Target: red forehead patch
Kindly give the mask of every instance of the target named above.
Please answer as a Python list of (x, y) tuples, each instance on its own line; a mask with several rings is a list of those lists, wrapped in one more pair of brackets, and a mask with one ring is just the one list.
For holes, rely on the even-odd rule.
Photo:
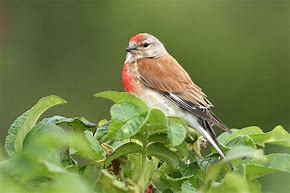
[(145, 37), (141, 34), (137, 34), (139, 35), (136, 35), (129, 40), (132, 41), (139, 42), (142, 41), (144, 38)]

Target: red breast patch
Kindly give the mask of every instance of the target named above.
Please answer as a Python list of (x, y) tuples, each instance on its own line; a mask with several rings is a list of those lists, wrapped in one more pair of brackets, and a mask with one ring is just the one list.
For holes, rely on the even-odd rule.
[(123, 66), (122, 75), (122, 80), (124, 88), (126, 92), (134, 92), (136, 90), (134, 82), (134, 78), (128, 71), (128, 64), (124, 64)]

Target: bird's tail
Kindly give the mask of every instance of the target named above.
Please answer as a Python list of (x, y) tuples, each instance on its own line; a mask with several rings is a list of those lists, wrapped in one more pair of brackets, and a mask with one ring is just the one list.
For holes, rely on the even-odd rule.
[(206, 120), (200, 120), (200, 122), (195, 122), (194, 120), (194, 124), (190, 124), (190, 126), (197, 130), (216, 150), (221, 156), (223, 158), (225, 158), (225, 154), (224, 153), (220, 147), (218, 142), (217, 139), (216, 135), (214, 131), (210, 125)]

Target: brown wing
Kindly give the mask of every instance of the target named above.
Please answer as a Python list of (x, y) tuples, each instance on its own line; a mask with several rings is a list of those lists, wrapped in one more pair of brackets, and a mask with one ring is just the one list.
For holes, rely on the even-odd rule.
[(146, 83), (149, 87), (160, 91), (177, 94), (184, 99), (201, 108), (208, 108), (213, 106), (206, 97), (206, 96), (202, 91), (200, 87), (193, 83), (191, 79), (187, 73), (177, 62), (172, 56), (168, 55), (163, 57), (152, 59), (149, 58), (138, 60), (137, 64), (138, 66), (138, 71), (141, 77)]
[(213, 106), (202, 91), (200, 87), (193, 83), (191, 79), (187, 73), (178, 63), (172, 56), (168, 55), (163, 57), (151, 59), (152, 58), (140, 59), (137, 62), (137, 66), (140, 77), (146, 86), (156, 90), (160, 92), (165, 96), (174, 102), (179, 106), (185, 110), (193, 114), (218, 126), (226, 131), (230, 132), (229, 128), (223, 123), (213, 113), (210, 108)]

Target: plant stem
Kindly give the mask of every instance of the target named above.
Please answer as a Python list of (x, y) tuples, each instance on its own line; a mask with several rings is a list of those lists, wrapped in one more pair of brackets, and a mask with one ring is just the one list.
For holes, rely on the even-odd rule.
[(147, 143), (148, 145), (147, 136), (147, 128), (144, 133), (143, 139), (142, 142), (142, 147), (143, 145), (142, 152), (142, 160), (140, 170), (140, 175), (138, 179), (137, 183), (142, 193), (143, 192), (144, 192), (146, 187), (144, 186), (147, 185), (143, 183), (145, 182), (144, 179), (145, 176), (144, 175), (146, 168), (147, 149)]
[(146, 167), (145, 169), (146, 165), (147, 151), (147, 140), (146, 143), (143, 144), (142, 155), (142, 159), (141, 172), (145, 171)]

